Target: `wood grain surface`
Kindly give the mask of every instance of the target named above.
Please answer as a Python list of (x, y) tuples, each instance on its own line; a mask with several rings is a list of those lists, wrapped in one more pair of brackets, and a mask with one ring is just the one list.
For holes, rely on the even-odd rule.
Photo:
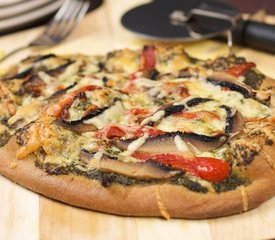
[[(168, 221), (158, 218), (146, 218), (122, 217), (95, 212), (69, 206), (38, 195), (19, 186), (0, 176), (0, 240), (15, 240), (20, 239), (35, 240), (39, 239), (44, 240), (58, 239), (75, 240), (84, 240), (88, 239), (99, 240), (115, 239), (122, 240), (127, 239), (136, 240), (159, 239), (157, 240), (171, 239), (175, 240), (182, 239), (222, 240), (231, 239), (275, 239), (275, 197), (253, 211), (238, 215), (216, 219), (195, 221), (177, 219)], [(89, 13), (69, 38), (60, 45), (47, 51), (63, 54), (68, 53), (101, 54), (113, 49), (128, 47), (137, 48), (148, 42), (138, 39), (120, 26), (120, 17), (126, 10), (143, 2), (138, 0), (106, 0), (104, 5), (96, 11)], [(255, 51), (250, 49), (236, 48), (235, 53), (241, 56), (245, 56), (249, 61), (253, 61), (263, 73), (275, 78), (275, 56), (265, 53)], [(187, 52), (197, 57), (204, 58), (209, 58), (229, 53), (226, 45), (212, 41), (204, 41), (196, 43), (185, 43)], [(32, 40), (44, 28), (37, 28), (0, 38), (0, 49), (7, 52)], [(26, 51), (17, 55), (1, 66), (2, 68), (9, 64), (18, 61), (30, 53), (37, 53), (37, 51)], [(273, 17), (269, 17), (268, 22), (275, 21)]]

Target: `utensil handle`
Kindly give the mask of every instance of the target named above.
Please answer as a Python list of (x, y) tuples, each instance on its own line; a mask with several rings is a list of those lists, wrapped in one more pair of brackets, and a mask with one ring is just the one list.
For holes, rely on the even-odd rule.
[(275, 25), (263, 23), (247, 20), (248, 21), (241, 20), (233, 31), (233, 41), (240, 44), (264, 51), (275, 53)]

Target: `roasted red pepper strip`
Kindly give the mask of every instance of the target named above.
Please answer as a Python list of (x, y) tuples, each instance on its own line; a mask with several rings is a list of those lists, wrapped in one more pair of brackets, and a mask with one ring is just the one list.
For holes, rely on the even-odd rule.
[(66, 118), (67, 114), (68, 113), (66, 113), (68, 109), (72, 104), (78, 94), (88, 91), (93, 91), (91, 90), (99, 89), (100, 87), (93, 85), (89, 85), (82, 87), (68, 94), (64, 95), (58, 103), (50, 107), (47, 111), (50, 115), (61, 118)]
[(205, 180), (212, 182), (219, 182), (225, 179), (229, 176), (230, 168), (229, 164), (227, 162), (214, 158), (206, 157), (202, 157), (186, 158), (182, 155), (170, 154), (171, 153), (163, 154), (153, 154), (141, 152), (137, 152), (131, 155), (139, 159), (147, 161), (148, 160), (152, 160), (187, 172), (192, 175), (197, 176)]
[(109, 125), (100, 130), (95, 133), (95, 136), (99, 138), (103, 138), (103, 137), (111, 139), (115, 138), (119, 138), (123, 137), (132, 138), (144, 136), (146, 134), (151, 137), (156, 137), (156, 136), (165, 134), (165, 132), (157, 129), (155, 129), (149, 126), (139, 127), (125, 127), (117, 125)]
[(232, 67), (226, 70), (226, 74), (227, 73), (236, 77), (238, 77), (242, 75), (246, 70), (250, 68), (255, 67), (255, 64), (253, 63), (242, 63), (244, 64), (239, 64)]
[(215, 113), (209, 111), (203, 110), (195, 112), (184, 112), (176, 113), (175, 116), (184, 118), (189, 119), (199, 120), (205, 117), (209, 117), (211, 119), (220, 119), (220, 116)]
[(154, 68), (156, 64), (155, 51), (155, 47), (153, 46), (145, 46), (142, 52), (142, 67), (141, 65), (142, 70), (146, 70), (150, 68)]
[(137, 76), (136, 76), (138, 72), (147, 70), (151, 68), (154, 68), (156, 64), (155, 49), (155, 47), (153, 46), (145, 46), (143, 49), (141, 56), (141, 65), (139, 69), (135, 72), (129, 75), (128, 79), (131, 80), (133, 80), (137, 78)]
[(133, 108), (127, 111), (127, 113), (130, 113), (132, 115), (138, 115), (145, 116), (143, 115), (147, 116), (149, 113), (150, 115), (150, 110), (145, 108)]
[(135, 137), (140, 137), (145, 135), (146, 134), (151, 137), (154, 137), (165, 134), (165, 132), (161, 130), (153, 128), (148, 126), (144, 126), (144, 127), (137, 128), (137, 129), (133, 131), (134, 138)]

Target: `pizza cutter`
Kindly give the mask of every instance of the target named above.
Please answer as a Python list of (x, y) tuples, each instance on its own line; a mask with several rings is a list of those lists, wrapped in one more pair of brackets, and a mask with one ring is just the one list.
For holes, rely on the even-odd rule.
[(123, 15), (121, 21), (123, 26), (127, 29), (145, 39), (150, 39), (168, 41), (194, 41), (211, 38), (223, 35), (226, 31), (229, 34), (227, 40), (230, 48), (232, 45), (232, 34), (233, 36), (233, 42), (266, 51), (275, 53), (275, 25), (268, 24), (242, 19), (242, 15), (235, 8), (228, 4), (220, 1), (210, 0), (156, 0), (139, 6), (130, 10)]

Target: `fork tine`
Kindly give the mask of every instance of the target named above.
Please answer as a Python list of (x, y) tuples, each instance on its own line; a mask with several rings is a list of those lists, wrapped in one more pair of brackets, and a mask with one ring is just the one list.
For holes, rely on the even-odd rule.
[(53, 21), (57, 21), (61, 19), (64, 14), (65, 13), (66, 13), (68, 9), (71, 4), (71, 0), (65, 0), (65, 1), (60, 8), (52, 20)]
[(45, 45), (51, 45), (55, 44), (59, 42), (70, 34), (76, 26), (79, 21), (80, 21), (87, 11), (90, 5), (90, 2), (86, 0), (66, 0), (54, 18), (47, 26), (44, 32), (36, 39), (30, 44), (30, 46)]
[[(21, 49), (25, 49), (31, 47), (46, 46), (50, 46), (54, 45), (58, 43), (70, 34), (77, 24), (80, 21), (87, 11), (90, 5), (90, 0), (65, 0), (53, 19), (46, 27), (44, 31), (35, 39), (27, 45), (14, 50), (9, 54), (5, 57), (0, 60), (0, 62), (6, 59), (13, 54), (21, 50)], [(64, 0), (57, 0), (57, 3), (61, 2)]]
[(69, 10), (68, 9), (68, 14), (64, 15), (60, 21), (55, 24), (55, 26), (54, 31), (50, 33), (52, 37), (58, 41), (60, 39), (64, 38), (66, 32), (68, 32), (71, 28), (72, 21), (73, 21), (75, 16), (81, 7), (82, 3), (83, 2), (77, 2), (77, 4), (74, 4), (72, 9), (71, 7), (69, 12)]
[(60, 27), (60, 25), (64, 23), (64, 21), (68, 19), (70, 16), (71, 12), (73, 12), (75, 7), (76, 4), (77, 6), (77, 1), (73, 0), (66, 0), (64, 4), (60, 9), (57, 14), (54, 18), (47, 26), (44, 32), (46, 34), (51, 35), (55, 33), (56, 32), (56, 28)]
[(90, 3), (86, 1), (82, 1), (82, 3), (78, 8), (72, 15), (71, 13), (71, 18), (69, 22), (60, 34), (61, 39), (62, 38), (66, 38), (65, 37), (70, 34), (77, 25), (79, 21), (80, 21), (87, 11), (89, 7)]

